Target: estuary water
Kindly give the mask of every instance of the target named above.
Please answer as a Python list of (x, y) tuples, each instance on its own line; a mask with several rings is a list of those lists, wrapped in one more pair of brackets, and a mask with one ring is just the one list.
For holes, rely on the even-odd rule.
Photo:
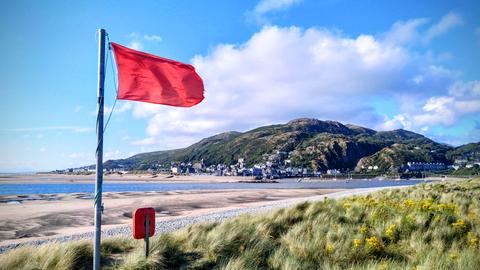
[[(204, 190), (221, 189), (342, 189), (365, 188), (392, 186), (414, 185), (425, 181), (421, 180), (336, 180), (338, 181), (330, 180), (310, 182), (298, 182), (292, 179), (279, 180), (279, 183), (103, 183), (103, 192), (135, 192), (158, 191)], [(95, 184), (65, 183), (60, 184), (56, 183), (42, 183), (40, 184), (0, 184), (0, 195), (21, 195), (44, 194), (79, 193), (94, 193)]]

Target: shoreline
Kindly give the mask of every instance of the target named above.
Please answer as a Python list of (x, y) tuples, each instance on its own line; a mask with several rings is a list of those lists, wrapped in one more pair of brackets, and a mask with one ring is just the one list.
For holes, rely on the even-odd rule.
[[(197, 175), (164, 175), (160, 174), (155, 176), (150, 174), (127, 174), (123, 175), (115, 174), (104, 175), (104, 183), (110, 183), (114, 184), (121, 183), (147, 183), (151, 184), (156, 183), (242, 183), (257, 182), (253, 177), (233, 176)], [(95, 184), (95, 175), (44, 174), (33, 174), (3, 175), (0, 174), (0, 184)], [(454, 176), (441, 177), (433, 176), (420, 179), (415, 178), (407, 179), (397, 179), (384, 177), (366, 178), (356, 178), (352, 179), (346, 178), (335, 178), (331, 177), (321, 178), (315, 177), (293, 178), (289, 178), (275, 179), (278, 181), (291, 181), (294, 179), (301, 179), (305, 182), (313, 182), (343, 180), (359, 181), (364, 180), (417, 180), (434, 181), (457, 180), (464, 180), (469, 178)]]
[[(232, 218), (246, 214), (260, 214), (291, 206), (307, 201), (315, 201), (324, 200), (325, 198), (338, 199), (351, 196), (366, 195), (381, 190), (395, 188), (403, 188), (409, 186), (396, 186), (394, 187), (386, 187), (366, 188), (347, 190), (336, 190), (328, 193), (304, 197), (296, 197), (275, 201), (239, 206), (202, 213), (184, 216), (173, 217), (169, 219), (160, 219), (156, 218), (156, 235), (177, 230), (196, 223), (209, 222), (221, 222), (226, 219)], [(5, 241), (0, 241), (0, 254), (12, 249), (24, 246), (35, 245), (40, 245), (48, 243), (59, 243), (71, 241), (86, 240), (91, 240), (93, 236), (93, 229), (88, 231), (78, 232), (62, 235), (58, 235), (33, 239), (28, 239)], [(118, 236), (127, 237), (131, 236), (131, 229), (130, 225), (109, 226), (102, 225), (102, 238), (114, 237)]]
[[(214, 212), (225, 211), (236, 208), (256, 206), (275, 201), (296, 198), (301, 198), (326, 194), (341, 191), (340, 189), (222, 189), (220, 190), (201, 190), (137, 192), (105, 192), (103, 197), (105, 208), (102, 221), (104, 228), (123, 226), (131, 223), (131, 216), (134, 209), (142, 207), (155, 207), (157, 221), (167, 221), (175, 218), (202, 215)], [(0, 204), (0, 245), (4, 245), (19, 242), (30, 241), (47, 237), (73, 234), (93, 230), (93, 199), (83, 197), (89, 194), (81, 193), (73, 194), (58, 194), (23, 196), (24, 202), (17, 204), (10, 204), (4, 203)], [(0, 196), (2, 200), (13, 199), (16, 195)]]

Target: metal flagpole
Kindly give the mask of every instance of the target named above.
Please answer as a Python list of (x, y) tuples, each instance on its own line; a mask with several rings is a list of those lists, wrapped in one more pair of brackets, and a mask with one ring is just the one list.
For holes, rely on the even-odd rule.
[(103, 131), (104, 109), (104, 90), (105, 70), (104, 66), (105, 62), (105, 41), (106, 31), (103, 29), (98, 29), (99, 38), (98, 59), (98, 86), (97, 121), (96, 125), (97, 135), (96, 164), (96, 173), (95, 198), (95, 230), (94, 251), (93, 270), (100, 270), (100, 255), (101, 233), (101, 216), (103, 211), (102, 198), (103, 168)]

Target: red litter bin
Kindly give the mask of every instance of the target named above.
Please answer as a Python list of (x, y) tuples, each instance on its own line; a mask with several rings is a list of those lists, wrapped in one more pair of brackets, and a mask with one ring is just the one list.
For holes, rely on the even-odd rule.
[(148, 207), (150, 208), (140, 208), (135, 210), (133, 214), (133, 239), (143, 239), (147, 237), (146, 230), (147, 220), (148, 218), (148, 232), (149, 230), (148, 237), (154, 236), (155, 230), (155, 212), (154, 208)]

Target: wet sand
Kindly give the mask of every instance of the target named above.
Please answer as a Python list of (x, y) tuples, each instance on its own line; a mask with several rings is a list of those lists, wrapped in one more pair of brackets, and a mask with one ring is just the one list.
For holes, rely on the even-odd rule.
[[(250, 189), (248, 190), (202, 190), (159, 192), (126, 192), (104, 193), (104, 203), (105, 209), (102, 223), (106, 228), (121, 225), (130, 224), (133, 210), (142, 207), (155, 207), (157, 220), (166, 220), (182, 216), (193, 216), (242, 207), (261, 205), (273, 201), (291, 198), (299, 198), (336, 192), (341, 190), (313, 189)], [(6, 244), (45, 238), (49, 236), (79, 233), (93, 231), (93, 199), (87, 194), (78, 193), (74, 194), (28, 195), (8, 195), (0, 196), (0, 244)]]

